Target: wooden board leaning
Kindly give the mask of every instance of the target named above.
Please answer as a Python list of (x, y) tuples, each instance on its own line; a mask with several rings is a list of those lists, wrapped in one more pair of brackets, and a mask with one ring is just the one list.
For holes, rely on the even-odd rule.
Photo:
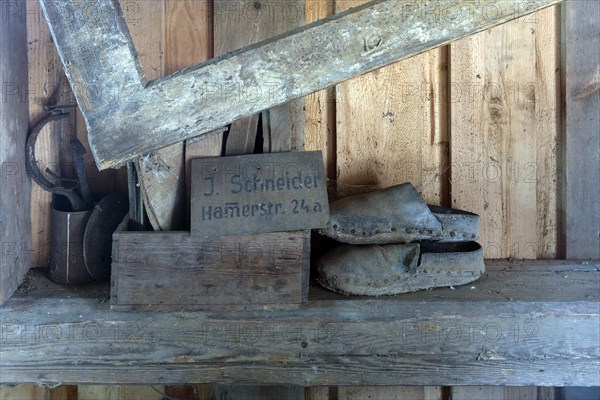
[[(106, 0), (93, 3), (40, 0), (73, 89), (89, 129), (89, 142), (100, 169), (118, 166), (138, 156), (223, 126), (232, 121), (307, 95), (316, 91), (466, 36), (557, 3), (559, 0), (498, 1), (493, 4), (494, 12), (490, 13), (486, 3), (475, 3), (453, 0), (438, 2), (439, 18), (433, 18), (427, 4), (400, 4), (395, 0), (377, 0), (294, 30), (286, 34), (203, 63), (148, 84), (141, 71), (128, 30), (117, 2)], [(92, 52), (89, 43), (98, 44)]]

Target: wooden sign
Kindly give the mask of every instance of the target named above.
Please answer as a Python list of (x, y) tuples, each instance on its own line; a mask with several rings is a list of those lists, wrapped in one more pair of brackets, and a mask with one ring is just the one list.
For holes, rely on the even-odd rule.
[(123, 14), (117, 0), (76, 1), (41, 0), (41, 5), (88, 129), (89, 143), (99, 169), (115, 167), (144, 154), (224, 126), (241, 117), (248, 116), (437, 47), (560, 2), (556, 0), (467, 1), (457, 0), (440, 0), (435, 2), (407, 0), (376, 0), (294, 30), (261, 43), (178, 72), (149, 84), (142, 72)]
[(312, 152), (295, 152), (194, 159), (192, 163), (191, 235), (205, 237), (247, 233), (280, 232), (324, 227), (329, 219), (329, 210), (325, 177), (321, 151)]

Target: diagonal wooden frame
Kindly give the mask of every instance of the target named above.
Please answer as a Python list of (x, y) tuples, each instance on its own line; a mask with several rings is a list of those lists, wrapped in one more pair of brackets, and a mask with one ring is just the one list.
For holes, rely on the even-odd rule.
[(132, 41), (117, 0), (72, 1), (58, 0), (40, 0), (43, 11), (88, 128), (88, 140), (99, 169), (119, 166), (141, 155), (221, 127), (235, 120), (290, 101), (463, 37), (553, 5), (562, 0), (443, 0), (432, 2), (417, 0), (375, 0), (331, 17), (302, 27), (282, 35), (177, 72), (167, 77), (150, 82), (144, 77)]

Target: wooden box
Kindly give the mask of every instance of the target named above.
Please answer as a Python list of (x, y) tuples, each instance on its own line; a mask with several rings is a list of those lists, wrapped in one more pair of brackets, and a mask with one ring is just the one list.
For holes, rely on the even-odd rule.
[(111, 282), (111, 309), (118, 310), (170, 311), (189, 310), (237, 310), (288, 309), (297, 308), (307, 301), (309, 274), (310, 231), (299, 231), (203, 238), (191, 236), (189, 232), (136, 232), (126, 231), (124, 222), (113, 236), (113, 256)]

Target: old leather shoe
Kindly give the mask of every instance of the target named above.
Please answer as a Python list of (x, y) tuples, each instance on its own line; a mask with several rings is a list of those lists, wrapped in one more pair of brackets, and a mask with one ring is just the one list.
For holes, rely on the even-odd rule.
[(376, 296), (391, 295), (438, 287), (446, 287), (467, 284), (479, 278), (485, 271), (482, 247), (474, 242), (452, 243), (438, 243), (423, 243), (355, 246), (351, 245), (343, 245), (328, 252), (320, 259), (317, 265), (318, 275), (317, 279), (324, 287), (343, 294)]
[(330, 204), (330, 220), (328, 226), (322, 229), (322, 233), (335, 240), (351, 244), (375, 244), (408, 243), (425, 240), (432, 241), (476, 241), (478, 237), (479, 216), (468, 212), (459, 210), (427, 205), (412, 184), (405, 183), (374, 192), (356, 195), (335, 201)]

